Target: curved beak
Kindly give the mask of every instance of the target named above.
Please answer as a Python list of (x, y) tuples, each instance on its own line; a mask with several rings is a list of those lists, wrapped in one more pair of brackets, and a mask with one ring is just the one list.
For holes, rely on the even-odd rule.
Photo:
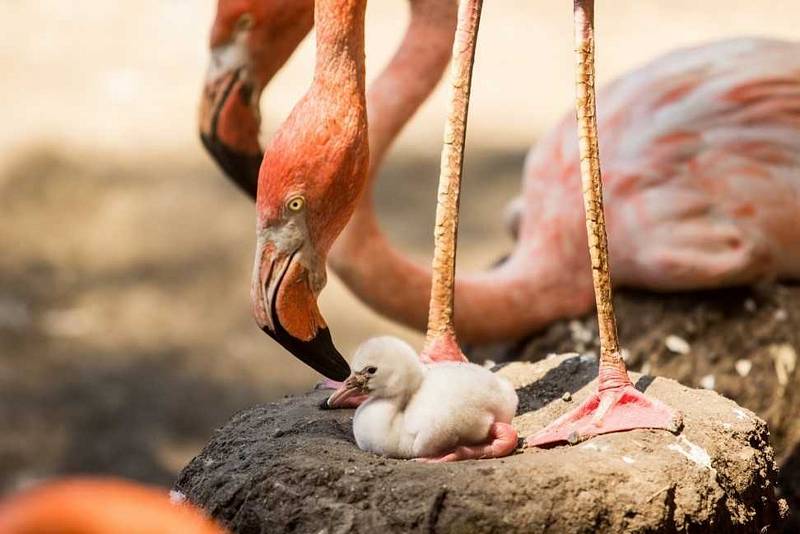
[(253, 81), (248, 73), (242, 42), (236, 41), (213, 48), (206, 81), (201, 98), (199, 123), (201, 140), (206, 149), (226, 174), (247, 194), (255, 200), (257, 189), (258, 175), (263, 156), (258, 140), (260, 125), (260, 115), (258, 107), (258, 95)]
[(353, 372), (347, 379), (342, 386), (337, 389), (325, 402), (322, 407), (327, 409), (350, 408), (356, 407), (364, 401), (369, 391), (368, 383), (369, 377), (362, 373), (358, 372)]
[(296, 357), (323, 375), (333, 380), (342, 381), (350, 374), (349, 365), (333, 344), (331, 335), (318, 309), (316, 294), (312, 288), (313, 273), (298, 261), (299, 250), (288, 253), (279, 250), (271, 243), (259, 240), (251, 292), (255, 320), (262, 330), (273, 338)]

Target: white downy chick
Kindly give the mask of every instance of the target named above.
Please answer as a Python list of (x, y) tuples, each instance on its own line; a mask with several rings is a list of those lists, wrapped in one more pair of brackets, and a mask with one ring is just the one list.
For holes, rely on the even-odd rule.
[(386, 336), (370, 339), (361, 345), (355, 355), (351, 366), (354, 371), (346, 383), (346, 388), (342, 395), (366, 393), (369, 399), (356, 410), (353, 426), (356, 441), (360, 449), (391, 457), (402, 458), (430, 457), (446, 453), (461, 445), (477, 445), (487, 441), (492, 423), (510, 423), (516, 412), (518, 398), (511, 384), (483, 367), (468, 363), (445, 362), (423, 365), (412, 347), (400, 339)]

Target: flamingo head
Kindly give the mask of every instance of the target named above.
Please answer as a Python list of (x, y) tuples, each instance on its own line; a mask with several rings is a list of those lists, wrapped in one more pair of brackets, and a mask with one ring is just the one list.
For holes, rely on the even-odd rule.
[(258, 140), (260, 125), (259, 98), (264, 87), (286, 61), (313, 25), (313, 0), (218, 0), (217, 14), (212, 27), (210, 41), (211, 57), (200, 105), (200, 135), (205, 147), (227, 174), (241, 186), (253, 194), (261, 161), (261, 152)]
[(267, 147), (259, 176), (257, 206), (257, 246), (251, 292), (254, 316), (259, 326), (295, 356), (328, 378), (341, 381), (349, 375), (349, 366), (334, 346), (330, 333), (317, 305), (317, 298), (326, 283), (326, 257), (332, 244), (351, 216), (365, 184), (368, 167), (368, 148), (365, 106), (363, 100), (344, 105), (344, 109), (330, 109), (336, 106), (310, 93), (294, 110)]

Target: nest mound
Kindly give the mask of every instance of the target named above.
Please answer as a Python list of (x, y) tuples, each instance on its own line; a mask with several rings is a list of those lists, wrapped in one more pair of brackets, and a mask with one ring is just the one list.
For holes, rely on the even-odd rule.
[[(756, 532), (769, 525), (777, 525), (786, 505), (775, 496), (776, 471), (766, 423), (751, 412), (713, 392), (690, 389), (668, 379), (633, 375), (639, 389), (683, 411), (684, 427), (678, 436), (665, 431), (644, 430), (601, 436), (578, 445), (541, 450), (527, 448), (508, 458), (447, 464), (427, 464), (382, 458), (359, 450), (352, 439), (352, 411), (324, 411), (317, 408), (327, 392), (312, 392), (241, 412), (219, 430), (208, 445), (181, 473), (175, 488), (236, 533), (309, 532)], [(520, 407), (514, 423), (522, 436), (534, 432), (593, 393), (597, 368), (594, 358), (563, 354), (535, 363), (511, 363), (497, 371), (511, 380), (519, 391)]]

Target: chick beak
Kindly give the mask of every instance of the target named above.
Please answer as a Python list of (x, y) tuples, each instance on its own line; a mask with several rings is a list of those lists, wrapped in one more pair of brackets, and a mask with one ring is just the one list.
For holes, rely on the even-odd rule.
[[(353, 372), (347, 379), (342, 386), (333, 393), (327, 400), (323, 406), (325, 408), (333, 409), (351, 407), (360, 404), (364, 397), (369, 391), (368, 385), (369, 377), (362, 373), (358, 372)], [(357, 399), (360, 402), (352, 402)]]

